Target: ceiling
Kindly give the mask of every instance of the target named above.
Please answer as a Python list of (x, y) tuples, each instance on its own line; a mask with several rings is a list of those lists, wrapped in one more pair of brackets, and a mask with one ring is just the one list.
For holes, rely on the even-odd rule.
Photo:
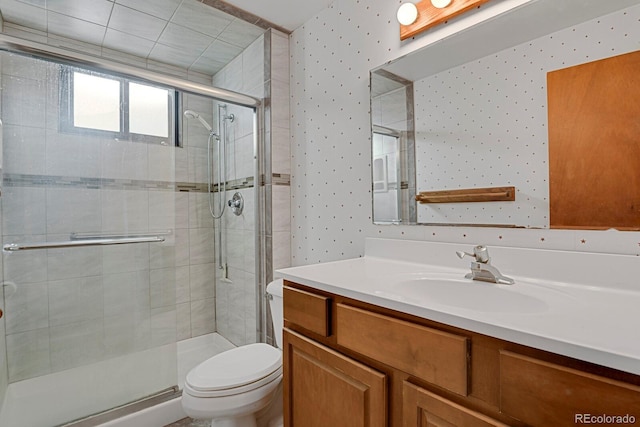
[(272, 0), (268, 1), (262, 0), (225, 0), (226, 2), (276, 24), (290, 31), (294, 30), (329, 6), (335, 0)]
[[(270, 1), (240, 0), (223, 1), (217, 0), (203, 0), (208, 4), (195, 0), (0, 0), (0, 8), (8, 33), (11, 26), (15, 30), (27, 28), (38, 36), (51, 38), (62, 37), (89, 43), (106, 48), (212, 75), (234, 58), (265, 31), (265, 20), (270, 21), (286, 29), (295, 29), (328, 4), (328, 0), (274, 0)], [(207, 4), (220, 5), (220, 10)], [(255, 25), (246, 21), (259, 23)]]

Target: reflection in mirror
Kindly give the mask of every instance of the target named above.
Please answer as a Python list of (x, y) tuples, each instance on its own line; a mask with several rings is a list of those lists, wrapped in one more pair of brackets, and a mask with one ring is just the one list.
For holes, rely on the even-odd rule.
[(393, 74), (382, 71), (371, 73), (372, 148), (373, 212), (374, 223), (410, 224), (416, 221), (416, 204), (411, 202), (416, 194), (414, 166), (415, 162), (413, 114), (413, 86), (411, 82)]
[(372, 167), (373, 179), (373, 194), (374, 216), (378, 221), (389, 222), (395, 223), (401, 221), (401, 206), (399, 175), (399, 165), (398, 165), (400, 149), (400, 134), (384, 134), (385, 131), (374, 128), (373, 137), (373, 143), (374, 151)]
[[(414, 194), (425, 191), (442, 191), (502, 187), (515, 187), (515, 201), (416, 204), (413, 198), (401, 202), (400, 212), (416, 210), (415, 220), (409, 216), (391, 222), (379, 206), (378, 192), (373, 191), (374, 223), (465, 225), (550, 228), (549, 175), (549, 132), (547, 74), (553, 71), (636, 50), (640, 31), (637, 21), (640, 16), (638, 0), (607, 2), (568, 0), (561, 11), (554, 0), (539, 0), (495, 17), (371, 71), (372, 134), (375, 175), (381, 177), (380, 167), (390, 167), (385, 145), (377, 135), (383, 133), (375, 126), (384, 126), (400, 132), (412, 128), (412, 154), (406, 164), (400, 161), (400, 175), (403, 182), (415, 182)], [(554, 20), (537, 20), (538, 26), (526, 25), (535, 17), (552, 15)], [(404, 124), (399, 121), (403, 113), (407, 116)], [(617, 227), (613, 220), (607, 227)]]

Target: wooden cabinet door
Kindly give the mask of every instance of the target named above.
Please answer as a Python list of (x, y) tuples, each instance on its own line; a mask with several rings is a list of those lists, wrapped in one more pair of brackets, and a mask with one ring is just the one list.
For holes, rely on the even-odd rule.
[(571, 426), (581, 424), (595, 424), (602, 420), (598, 425), (615, 425), (632, 424), (640, 419), (640, 387), (611, 379), (507, 351), (500, 351), (500, 410), (506, 415), (521, 420), (530, 426)]
[(385, 427), (387, 423), (387, 382), (386, 375), (347, 357), (292, 331), (284, 329), (284, 413), (285, 427)]
[(405, 381), (403, 387), (403, 427), (508, 427), (507, 425), (489, 417), (466, 408), (427, 390)]

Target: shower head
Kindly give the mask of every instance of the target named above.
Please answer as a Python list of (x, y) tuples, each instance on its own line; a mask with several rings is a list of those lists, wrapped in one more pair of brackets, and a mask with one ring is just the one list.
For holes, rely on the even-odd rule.
[(212, 132), (212, 127), (206, 121), (206, 120), (201, 117), (200, 114), (192, 110), (186, 110), (184, 113), (185, 117), (189, 118), (190, 119), (198, 119), (206, 129), (210, 132)]

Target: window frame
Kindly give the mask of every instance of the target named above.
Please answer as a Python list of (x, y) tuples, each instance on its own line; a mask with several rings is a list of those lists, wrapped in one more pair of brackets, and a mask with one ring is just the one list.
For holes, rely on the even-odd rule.
[[(60, 65), (60, 112), (59, 123), (61, 132), (108, 138), (125, 141), (149, 143), (177, 147), (181, 146), (180, 129), (181, 119), (180, 121), (181, 93), (176, 89), (143, 80), (91, 70), (74, 66)], [(120, 90), (119, 96), (120, 100), (120, 131), (114, 131), (74, 126), (74, 76), (76, 72), (107, 79), (118, 81)], [(129, 104), (129, 82), (160, 89), (166, 90), (168, 94), (167, 100), (168, 104), (168, 137), (162, 137), (131, 132), (129, 128), (130, 123)]]

